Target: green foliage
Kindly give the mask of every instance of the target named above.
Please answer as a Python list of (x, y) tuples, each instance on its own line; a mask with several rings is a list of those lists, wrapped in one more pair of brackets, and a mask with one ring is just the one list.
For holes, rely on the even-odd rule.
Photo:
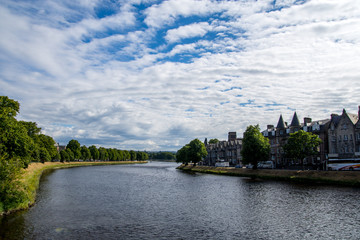
[(23, 190), (24, 186), (22, 184), (18, 179), (19, 174), (22, 167), (23, 167), (23, 163), (19, 160), (12, 159), (7, 159), (6, 156), (0, 156), (0, 205), (3, 211), (7, 211), (11, 209), (16, 208), (19, 204), (24, 202), (27, 198), (27, 196)]
[(50, 155), (45, 147), (41, 147), (39, 152), (40, 160), (43, 163), (51, 160), (51, 159)]
[(80, 145), (80, 144), (77, 140), (71, 139), (73, 140), (70, 140), (66, 147), (66, 149), (70, 149), (72, 152), (74, 156), (74, 161), (75, 159), (77, 160), (81, 158)]
[(109, 159), (109, 155), (106, 149), (102, 147), (100, 147), (99, 150), (99, 155), (100, 155), (99, 159), (103, 161), (105, 161)]
[(215, 138), (216, 139), (211, 139), (209, 140), (209, 144), (215, 144), (219, 142), (219, 140)]
[(189, 150), (189, 145), (186, 145), (184, 146), (180, 149), (177, 151), (176, 156), (176, 162), (182, 162), (182, 163), (187, 165), (189, 163), (188, 156), (187, 157)]
[(81, 151), (81, 159), (85, 161), (87, 161), (91, 159), (91, 153), (89, 149), (84, 145), (81, 148), (80, 153)]
[(66, 151), (69, 157), (69, 161), (74, 161), (75, 159), (75, 158), (74, 154), (70, 148), (68, 148), (64, 151)]
[(287, 142), (283, 147), (286, 157), (295, 159), (299, 161), (300, 162), (302, 162), (304, 158), (314, 155), (318, 154), (318, 148), (321, 142), (321, 139), (316, 135), (312, 133), (303, 131), (304, 130), (301, 130), (294, 133), (291, 133), (289, 138)]
[(152, 152), (148, 153), (149, 159), (164, 160), (175, 160), (176, 158), (176, 154), (171, 152), (166, 152), (167, 151), (163, 152)]
[(55, 158), (58, 152), (55, 146), (55, 142), (53, 138), (49, 136), (43, 134), (39, 134), (37, 137), (38, 141), (38, 145), (39, 145), (41, 149), (42, 147), (46, 149), (50, 156), (50, 160)]
[(176, 156), (177, 158), (177, 162), (182, 162), (186, 164), (190, 163), (191, 161), (195, 167), (197, 163), (201, 161), (204, 157), (206, 157), (208, 153), (207, 152), (204, 143), (202, 142), (198, 139), (194, 139), (188, 144), (183, 147), (177, 152)]
[(60, 153), (60, 158), (61, 162), (66, 162), (70, 161), (70, 157), (67, 151), (65, 150), (61, 150)]
[(136, 152), (132, 150), (130, 152), (130, 160), (133, 160), (131, 161), (136, 160)]
[(265, 161), (268, 160), (270, 151), (270, 147), (269, 140), (262, 135), (260, 131), (259, 125), (255, 126), (252, 125), (248, 126), (244, 134), (241, 153), (242, 157), (242, 161), (245, 165), (249, 163), (253, 165), (253, 169), (257, 169), (257, 163), (261, 161)]
[(96, 148), (97, 147), (93, 145), (89, 147), (90, 153), (91, 153), (91, 157), (95, 162), (95, 160), (99, 160), (100, 155), (99, 152), (100, 151)]

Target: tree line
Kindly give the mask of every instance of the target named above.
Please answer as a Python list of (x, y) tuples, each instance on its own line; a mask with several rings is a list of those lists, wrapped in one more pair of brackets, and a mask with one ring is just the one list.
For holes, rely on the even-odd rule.
[(176, 154), (172, 152), (162, 151), (160, 152), (150, 152), (148, 153), (149, 157), (149, 159), (160, 160), (175, 160), (176, 158)]
[(126, 160), (134, 161), (136, 160), (141, 161), (149, 159), (149, 155), (145, 152), (137, 151), (129, 150), (131, 151), (123, 150), (119, 150), (115, 148), (107, 148), (101, 147), (97, 148), (97, 147), (93, 145), (89, 147), (84, 146), (80, 146), (80, 144), (77, 140), (71, 139), (66, 146), (66, 149), (60, 150), (60, 161), (64, 162), (67, 161), (99, 161), (97, 160), (104, 161), (128, 161)]

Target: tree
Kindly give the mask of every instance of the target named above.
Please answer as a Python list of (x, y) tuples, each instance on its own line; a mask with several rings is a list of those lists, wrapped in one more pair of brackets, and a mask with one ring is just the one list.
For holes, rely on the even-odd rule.
[(136, 160), (136, 155), (137, 155), (135, 151), (131, 150), (130, 153), (130, 160), (132, 161)]
[(67, 148), (65, 151), (67, 152), (69, 159), (69, 161), (74, 161), (75, 159), (75, 158), (74, 154), (70, 148)]
[(17, 121), (15, 118), (20, 108), (20, 104), (16, 101), (9, 98), (5, 96), (0, 96), (0, 155), (6, 156), (7, 159), (15, 158), (16, 159), (20, 159), (24, 167), (26, 168), (32, 157), (32, 153), (35, 149), (34, 141), (28, 134), (28, 132), (25, 126)]
[(242, 162), (245, 164), (249, 164), (249, 163), (253, 165), (253, 169), (257, 169), (257, 163), (261, 161), (265, 161), (268, 160), (270, 151), (270, 147), (269, 140), (262, 135), (260, 131), (259, 125), (255, 126), (252, 125), (248, 126), (244, 134), (243, 139), (241, 154), (242, 156)]
[(130, 155), (129, 151), (125, 150), (123, 151), (124, 159), (125, 161), (130, 159)]
[(60, 153), (60, 158), (61, 162), (65, 162), (70, 160), (70, 157), (67, 151), (65, 150), (61, 150)]
[(109, 157), (108, 153), (106, 149), (102, 147), (100, 147), (99, 150), (99, 159), (103, 161), (105, 161), (109, 159)]
[(181, 162), (186, 165), (188, 165), (189, 161), (188, 156), (189, 149), (189, 145), (186, 145), (184, 146), (180, 149), (177, 151), (176, 156), (176, 162)]
[(25, 193), (22, 189), (24, 189), (23, 183), (19, 179), (19, 177), (23, 164), (20, 160), (16, 160), (12, 158), (8, 159), (6, 157), (5, 155), (0, 155), (0, 212), (7, 211), (15, 207), (20, 203), (24, 202), (25, 199), (27, 199), (27, 195)]
[(215, 144), (219, 142), (219, 140), (215, 138), (216, 139), (211, 139), (209, 140), (209, 144)]
[(37, 144), (38, 143), (40, 148), (42, 148), (42, 147), (46, 149), (50, 156), (50, 160), (55, 158), (58, 152), (55, 146), (55, 142), (53, 138), (49, 136), (43, 134), (39, 134), (37, 138), (38, 138)]
[(202, 161), (203, 158), (207, 156), (207, 152), (204, 143), (202, 142), (198, 139), (194, 139), (188, 144), (183, 147), (178, 151), (176, 155), (177, 157), (177, 162), (182, 162), (186, 164), (187, 166), (187, 163), (192, 162), (195, 167), (198, 162)]
[(287, 142), (283, 147), (285, 154), (286, 157), (295, 159), (296, 160), (303, 165), (304, 161), (303, 163), (304, 158), (315, 155), (318, 153), (318, 148), (321, 142), (321, 139), (316, 135), (312, 133), (303, 131), (304, 130), (300, 130), (298, 131), (290, 134), (290, 136)]
[(95, 160), (99, 160), (99, 151), (96, 147), (96, 146), (93, 145), (89, 147), (90, 153), (91, 153), (91, 157), (95, 162)]
[(51, 159), (50, 155), (45, 147), (41, 147), (39, 153), (40, 161), (43, 163), (51, 160)]
[(81, 159), (85, 161), (89, 160), (91, 158), (91, 154), (89, 149), (84, 145), (81, 147), (80, 153), (81, 151)]
[(80, 144), (77, 140), (71, 139), (73, 140), (70, 140), (66, 147), (66, 149), (70, 149), (72, 152), (74, 156), (74, 160), (77, 160), (81, 158), (80, 145)]

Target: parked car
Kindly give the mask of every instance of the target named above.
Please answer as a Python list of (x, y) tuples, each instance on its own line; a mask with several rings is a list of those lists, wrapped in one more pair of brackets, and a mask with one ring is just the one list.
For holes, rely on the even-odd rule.
[(263, 162), (259, 162), (258, 164), (258, 168), (265, 169), (273, 169), (274, 167), (274, 163), (271, 161), (265, 161)]

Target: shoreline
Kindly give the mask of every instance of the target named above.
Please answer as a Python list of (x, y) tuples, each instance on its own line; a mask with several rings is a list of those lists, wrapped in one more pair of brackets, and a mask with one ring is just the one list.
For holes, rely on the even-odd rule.
[(334, 185), (341, 186), (360, 187), (360, 171), (327, 171), (305, 170), (292, 170), (270, 169), (258, 169), (256, 170), (240, 168), (222, 167), (199, 166), (195, 166), (190, 165), (186, 166), (182, 165), (176, 168), (183, 171), (215, 174), (222, 175), (255, 178), (267, 180), (277, 180), (291, 182)]
[(93, 166), (110, 165), (135, 164), (141, 164), (149, 162), (147, 161), (106, 161), (102, 162), (50, 162), (40, 163), (38, 162), (30, 163), (27, 169), (23, 169), (21, 174), (21, 178), (19, 180), (23, 183), (24, 191), (28, 197), (27, 201), (21, 203), (16, 207), (6, 212), (0, 212), (0, 216), (7, 215), (18, 211), (25, 210), (29, 208), (35, 204), (36, 197), (37, 191), (39, 187), (41, 177), (45, 171), (77, 167)]

